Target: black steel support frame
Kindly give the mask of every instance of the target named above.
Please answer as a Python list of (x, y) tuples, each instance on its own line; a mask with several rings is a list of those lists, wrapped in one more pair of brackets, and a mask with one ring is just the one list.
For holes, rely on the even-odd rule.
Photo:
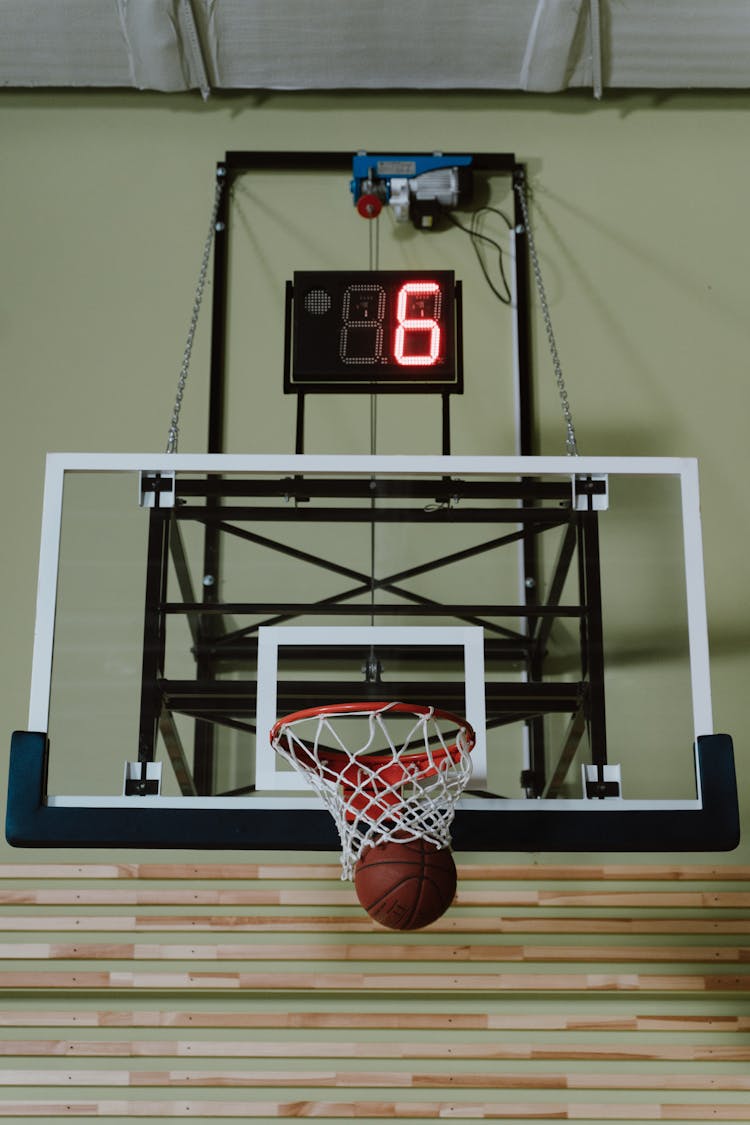
[[(208, 453), (223, 453), (226, 394), (226, 353), (231, 217), (230, 199), (232, 183), (238, 176), (261, 171), (303, 171), (351, 173), (351, 152), (318, 152), (228, 151), (215, 172), (224, 182), (214, 244), (213, 307), (209, 402)], [(525, 190), (525, 167), (510, 153), (472, 153), (472, 169), (479, 173), (512, 177), (516, 250), (514, 258), (516, 305), (518, 441), (518, 453), (524, 457), (536, 453), (532, 371), (528, 247), (518, 189)], [(195, 743), (195, 782), (199, 792), (210, 793), (215, 769), (214, 733), (209, 723), (198, 722)], [(206, 524), (203, 597), (206, 608), (215, 606), (221, 562), (221, 532), (216, 525)], [(545, 778), (545, 740), (543, 720), (539, 716), (528, 721), (531, 777), (535, 780), (528, 793), (539, 794)], [(524, 539), (523, 564), (527, 605), (536, 605), (539, 570), (536, 536)], [(441, 452), (450, 453), (449, 395), (443, 395)], [(304, 396), (299, 394), (295, 438), (295, 452), (304, 452)], [(538, 647), (527, 672), (531, 681), (543, 680), (543, 658)], [(213, 676), (211, 658), (203, 653), (198, 660), (195, 676), (202, 681)], [(217, 626), (213, 617), (204, 617), (202, 628), (209, 632)]]
[[(175, 559), (180, 598), (168, 600), (166, 585), (171, 540), (162, 532), (164, 513), (154, 509), (149, 566), (153, 588), (163, 592), (158, 613), (148, 604), (144, 627), (154, 635), (148, 649), (158, 650), (161, 667), (168, 617), (181, 614), (193, 623), (194, 654), (199, 668), (205, 662), (215, 671), (227, 660), (253, 666), (259, 627), (290, 621), (302, 615), (340, 618), (365, 613), (377, 619), (408, 616), (449, 618), (484, 628), (487, 666), (515, 664), (542, 669), (552, 621), (567, 617), (581, 621), (581, 667), (579, 681), (547, 684), (541, 675), (520, 683), (489, 678), (485, 689), (489, 727), (520, 721), (530, 723), (549, 713), (584, 714), (593, 733), (594, 763), (605, 763), (602, 631), (595, 527), (597, 511), (577, 512), (571, 505), (569, 483), (390, 479), (296, 479), (226, 481), (193, 477), (176, 481), (171, 554)], [(193, 520), (225, 536), (233, 536), (348, 580), (344, 589), (319, 601), (190, 601), (193, 584), (185, 570), (179, 527)], [(254, 531), (257, 522), (286, 522), (289, 518), (325, 524), (414, 520), (446, 528), (455, 523), (489, 527), (508, 525), (510, 530), (380, 578)], [(563, 529), (563, 538), (545, 599), (536, 590), (534, 604), (436, 603), (402, 584), (446, 566), (534, 539), (553, 529)], [(143, 694), (142, 727), (153, 731), (163, 710), (191, 715), (204, 727), (214, 724), (250, 729), (257, 685), (251, 680), (221, 680), (212, 675), (185, 682), (160, 678), (155, 692), (151, 681)], [(289, 711), (321, 703), (382, 697), (383, 685), (357, 680), (349, 683), (296, 680), (280, 689), (279, 702)], [(421, 681), (388, 681), (388, 690), (402, 701), (420, 702), (439, 697), (443, 706), (459, 712), (464, 707), (463, 684), (449, 686), (429, 679), (429, 662), (445, 658), (438, 647), (417, 654), (428, 672)], [(561, 605), (560, 598), (576, 550), (583, 555), (578, 603)], [(287, 496), (289, 488), (305, 494), (306, 506), (252, 504), (255, 494)], [(373, 502), (386, 497), (417, 500), (416, 508), (377, 508)], [(187, 503), (202, 493), (214, 501), (222, 487), (233, 493), (229, 503), (209, 505)], [(229, 615), (253, 617), (253, 623), (226, 631), (222, 618)], [(601, 493), (603, 481), (581, 481), (578, 487), (581, 495)], [(313, 501), (332, 497), (348, 501), (347, 507), (317, 507)], [(500, 623), (505, 618), (526, 620), (526, 632)], [(524, 501), (522, 508), (507, 502)], [(601, 701), (592, 684), (601, 688)]]

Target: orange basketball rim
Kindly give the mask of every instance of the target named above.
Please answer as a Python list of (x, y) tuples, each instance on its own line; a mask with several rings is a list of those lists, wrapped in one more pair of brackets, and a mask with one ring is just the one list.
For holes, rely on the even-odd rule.
[[(377, 819), (401, 804), (400, 791), (404, 785), (420, 782), (448, 770), (473, 749), (476, 739), (474, 730), (466, 720), (446, 710), (419, 704), (368, 701), (322, 705), (296, 711), (276, 721), (270, 735), (272, 745), (283, 750), (305, 770), (320, 773), (321, 767), (337, 777), (342, 787), (347, 819), (363, 814), (372, 819)], [(390, 745), (388, 750), (361, 750), (356, 752), (315, 744), (314, 748), (301, 738), (290, 736), (290, 729), (308, 720), (350, 715), (374, 718), (383, 715), (412, 715), (418, 721), (414, 729), (424, 733), (426, 720), (437, 720), (448, 728), (456, 727), (456, 738), (432, 747), (424, 737), (420, 745), (411, 745), (409, 738), (400, 748)]]

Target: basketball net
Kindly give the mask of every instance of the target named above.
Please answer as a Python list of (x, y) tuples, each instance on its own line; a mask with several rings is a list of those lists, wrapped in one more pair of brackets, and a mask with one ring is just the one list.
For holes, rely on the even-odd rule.
[[(436, 708), (395, 702), (337, 704), (300, 711), (278, 720), (270, 734), (272, 746), (315, 790), (334, 819), (341, 842), (342, 879), (352, 879), (354, 866), (365, 848), (391, 841), (427, 840), (439, 848), (449, 847), (456, 802), (469, 781), (472, 769), (470, 755), (475, 742), (474, 731), (466, 721)], [(394, 727), (402, 732), (397, 740)]]

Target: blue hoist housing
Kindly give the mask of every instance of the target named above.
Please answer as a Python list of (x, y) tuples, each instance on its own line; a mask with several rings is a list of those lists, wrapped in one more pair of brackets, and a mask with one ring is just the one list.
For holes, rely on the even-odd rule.
[(391, 208), (397, 221), (411, 220), (417, 228), (423, 229), (431, 227), (442, 212), (468, 203), (472, 194), (472, 157), (467, 155), (448, 155), (439, 153), (408, 155), (377, 155), (360, 151), (353, 159), (353, 177), (350, 185), (355, 207), (364, 218), (376, 218), (384, 205)]

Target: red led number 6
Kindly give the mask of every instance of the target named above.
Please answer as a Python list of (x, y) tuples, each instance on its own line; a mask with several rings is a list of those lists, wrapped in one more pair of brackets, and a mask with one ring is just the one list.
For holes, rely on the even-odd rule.
[[(394, 354), (398, 365), (423, 366), (433, 365), (438, 359), (440, 352), (441, 329), (437, 319), (440, 314), (440, 285), (436, 282), (408, 282), (401, 286), (397, 296), (397, 328), (395, 338)], [(407, 333), (430, 333), (426, 348), (416, 354), (407, 350), (407, 342), (414, 344), (414, 339), (407, 341)], [(414, 305), (424, 314), (425, 298), (430, 299), (434, 316), (407, 316), (410, 296)]]

